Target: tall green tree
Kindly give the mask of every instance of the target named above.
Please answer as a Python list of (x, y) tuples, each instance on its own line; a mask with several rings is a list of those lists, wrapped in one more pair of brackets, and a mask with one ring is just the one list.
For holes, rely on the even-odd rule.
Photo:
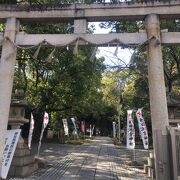
[[(54, 124), (58, 123), (60, 117), (61, 118), (71, 116), (76, 116), (82, 118), (92, 115), (93, 118), (98, 119), (102, 106), (102, 96), (98, 91), (99, 88), (100, 90), (102, 73), (104, 64), (103, 65), (104, 58), (97, 58), (93, 56), (93, 52), (97, 49), (93, 47), (75, 47), (70, 45), (66, 47), (43, 46), (43, 44), (29, 49), (18, 49), (17, 61), (16, 65), (14, 85), (14, 89), (20, 88), (25, 90), (27, 101), (34, 106), (33, 111), (41, 115), (45, 110), (51, 114), (51, 121)], [(51, 34), (55, 33), (57, 34), (72, 33), (72, 29), (70, 24), (32, 23), (33, 24), (21, 24), (21, 31), (25, 31), (27, 33), (44, 33)], [(56, 127), (53, 124), (52, 127)]]

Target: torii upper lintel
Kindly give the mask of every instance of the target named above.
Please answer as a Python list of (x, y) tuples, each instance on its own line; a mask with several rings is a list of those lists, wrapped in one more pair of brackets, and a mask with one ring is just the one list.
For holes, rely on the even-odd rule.
[(81, 3), (73, 4), (45, 5), (37, 6), (21, 5), (23, 6), (17, 5), (19, 6), (13, 5), (6, 6), (0, 5), (0, 21), (3, 21), (10, 17), (14, 17), (22, 21), (51, 21), (49, 22), (56, 21), (61, 22), (68, 21), (72, 21), (76, 18), (77, 19), (85, 18), (88, 22), (105, 21), (126, 20), (144, 20), (148, 14), (158, 14), (162, 18), (180, 18), (180, 0), (172, 0), (170, 1), (157, 1), (145, 3), (136, 3), (132, 4), (122, 3), (113, 4), (111, 3), (99, 4), (95, 3), (93, 4), (79, 4)]

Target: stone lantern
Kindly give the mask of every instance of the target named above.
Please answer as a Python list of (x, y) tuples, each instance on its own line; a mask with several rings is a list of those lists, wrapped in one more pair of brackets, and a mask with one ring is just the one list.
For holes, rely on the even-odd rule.
[[(37, 163), (35, 163), (35, 159), (28, 148), (27, 144), (24, 143), (24, 140), (21, 135), (20, 136), (16, 149), (11, 165), (10, 170), (8, 176), (15, 177), (25, 177), (29, 175), (37, 169), (38, 167)], [(10, 108), (8, 125), (10, 125), (11, 129), (20, 129), (20, 125), (21, 127), (24, 123), (28, 123), (30, 121), (29, 120), (25, 118), (25, 109), (27, 105), (27, 101), (24, 98), (24, 91), (22, 90), (15, 90), (15, 92), (12, 97)]]
[(27, 101), (24, 98), (24, 91), (22, 90), (15, 90), (15, 95), (14, 93), (11, 101), (9, 116), (8, 124), (11, 126), (11, 129), (19, 129), (24, 123), (28, 123), (29, 121), (29, 120), (24, 118), (25, 116), (25, 109), (27, 105)]
[(168, 111), (169, 121), (169, 122), (171, 126), (175, 126), (176, 128), (177, 124), (180, 124), (180, 101), (176, 99), (173, 98), (169, 95), (167, 98)]

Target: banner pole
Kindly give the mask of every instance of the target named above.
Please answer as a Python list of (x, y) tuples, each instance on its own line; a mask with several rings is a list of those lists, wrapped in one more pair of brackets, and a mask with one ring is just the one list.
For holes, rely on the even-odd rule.
[(43, 135), (44, 131), (44, 127), (41, 132), (39, 143), (38, 147), (38, 151), (37, 156), (39, 157), (40, 152), (41, 142)]
[(92, 137), (91, 130), (91, 123), (90, 126), (90, 139)]
[(28, 146), (31, 151), (31, 145), (33, 133), (34, 127), (34, 118), (32, 112), (31, 114), (30, 126), (29, 131), (28, 142)]
[(133, 160), (135, 163), (136, 159), (136, 153), (134, 148), (133, 150)]
[(38, 157), (40, 153), (41, 141), (42, 140), (44, 131), (47, 126), (47, 125), (49, 121), (49, 117), (48, 113), (45, 112), (44, 115), (42, 127), (40, 138), (38, 147), (38, 151), (37, 155)]

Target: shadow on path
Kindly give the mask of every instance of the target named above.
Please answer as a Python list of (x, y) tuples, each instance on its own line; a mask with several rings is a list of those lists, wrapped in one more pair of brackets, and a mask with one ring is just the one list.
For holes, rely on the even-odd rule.
[[(110, 180), (114, 179), (127, 180), (132, 180), (137, 179), (142, 180), (146, 180), (149, 178), (143, 172), (143, 164), (140, 166), (130, 166), (133, 159), (133, 150), (128, 150), (123, 147), (117, 147), (112, 144), (112, 140), (107, 137), (94, 137), (96, 138), (89, 143), (81, 145), (69, 145), (55, 144), (47, 143), (42, 145), (41, 151), (40, 155), (47, 161), (47, 167), (43, 169), (40, 169), (31, 176), (25, 179), (30, 180), (66, 180)], [(148, 152), (142, 151), (138, 151), (139, 155), (141, 158), (141, 164)]]

